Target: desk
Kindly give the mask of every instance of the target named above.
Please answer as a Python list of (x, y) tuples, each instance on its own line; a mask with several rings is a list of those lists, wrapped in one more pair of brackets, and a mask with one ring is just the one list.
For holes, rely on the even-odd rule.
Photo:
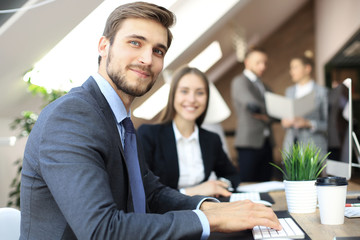
[[(302, 228), (309, 236), (312, 240), (332, 240), (336, 236), (360, 236), (360, 218), (354, 218), (350, 219), (345, 217), (344, 224), (340, 225), (324, 225), (320, 223), (320, 217), (319, 210), (318, 207), (314, 213), (306, 214), (290, 214)], [(272, 207), (273, 211), (280, 211), (287, 210), (287, 207), (285, 193), (284, 191), (280, 191), (276, 192), (269, 192), (270, 196), (274, 199), (275, 203)], [(360, 190), (360, 184), (352, 182), (349, 182), (348, 191), (356, 191)], [(209, 238), (212, 239), (242, 239), (241, 235), (231, 234), (231, 235), (218, 238)]]

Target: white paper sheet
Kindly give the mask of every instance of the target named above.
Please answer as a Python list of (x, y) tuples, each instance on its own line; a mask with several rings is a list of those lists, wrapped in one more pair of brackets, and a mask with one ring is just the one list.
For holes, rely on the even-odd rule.
[(313, 111), (315, 107), (315, 93), (313, 90), (312, 92), (300, 98), (294, 99), (288, 98), (274, 93), (268, 92), (265, 93), (265, 98), (267, 113), (272, 117), (280, 119), (285, 118), (303, 117), (307, 114)]
[(240, 192), (263, 192), (280, 191), (285, 189), (284, 184), (283, 182), (279, 181), (266, 181), (268, 182), (264, 182), (258, 183), (245, 185), (237, 187), (237, 191)]

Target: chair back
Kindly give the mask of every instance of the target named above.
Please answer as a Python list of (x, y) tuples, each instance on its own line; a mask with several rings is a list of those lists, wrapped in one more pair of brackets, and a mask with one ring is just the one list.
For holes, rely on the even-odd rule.
[(0, 239), (13, 240), (18, 240), (20, 236), (20, 220), (21, 214), (20, 216), (20, 211), (14, 208), (13, 208), (3, 207), (5, 208), (0, 208)]

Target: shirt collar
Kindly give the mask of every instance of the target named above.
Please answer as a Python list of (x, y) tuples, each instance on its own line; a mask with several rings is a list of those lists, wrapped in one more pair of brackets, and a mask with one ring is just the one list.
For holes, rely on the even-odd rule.
[(313, 81), (315, 80), (310, 80), (309, 82), (303, 85), (296, 84), (295, 91), (296, 91), (296, 95), (297, 97), (301, 97), (309, 93), (313, 90), (315, 82)]
[(254, 73), (250, 70), (246, 69), (245, 68), (243, 72), (244, 74), (250, 81), (255, 82), (258, 78), (255, 73)]
[(131, 116), (131, 112), (126, 112), (126, 109), (122, 101), (115, 91), (109, 83), (109, 82), (104, 79), (99, 73), (94, 73), (96, 74), (92, 74), (92, 76), (96, 82), (100, 89), (100, 90), (106, 99), (109, 104), (112, 111), (115, 117), (117, 122), (120, 123), (124, 118), (129, 117)]
[(182, 135), (176, 126), (175, 122), (173, 120), (172, 124), (174, 132), (176, 142), (177, 142), (182, 139), (188, 140), (189, 141), (195, 139), (193, 140), (198, 140), (198, 134), (199, 136), (198, 132), (199, 132), (197, 125), (195, 123), (194, 131), (189, 138), (186, 138), (183, 136)]
[(314, 80), (311, 80), (305, 84), (301, 85), (300, 84), (296, 84), (296, 87), (300, 89), (311, 89), (312, 91), (314, 84)]

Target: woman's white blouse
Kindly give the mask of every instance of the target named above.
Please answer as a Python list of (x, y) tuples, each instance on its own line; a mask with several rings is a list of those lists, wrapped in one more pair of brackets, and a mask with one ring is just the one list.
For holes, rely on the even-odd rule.
[(202, 182), (205, 176), (204, 169), (199, 140), (199, 131), (196, 125), (194, 131), (190, 137), (188, 138), (183, 137), (177, 128), (175, 123), (173, 121), (173, 126), (177, 148), (178, 161), (179, 165), (179, 177), (178, 188), (184, 188), (193, 186), (198, 184)]

